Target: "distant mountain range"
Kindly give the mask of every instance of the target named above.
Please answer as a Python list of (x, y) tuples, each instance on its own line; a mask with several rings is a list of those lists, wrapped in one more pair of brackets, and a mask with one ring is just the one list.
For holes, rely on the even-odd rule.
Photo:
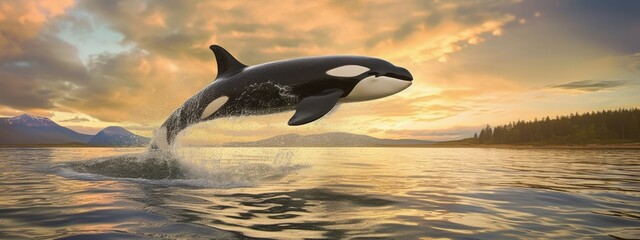
[[(132, 133), (121, 127), (111, 126), (102, 130), (95, 135), (82, 134), (65, 127), (59, 125), (48, 118), (24, 114), (19, 116), (8, 118), (0, 118), (0, 146), (65, 146), (143, 146), (148, 144), (150, 139)], [(384, 139), (363, 135), (340, 132), (332, 132), (320, 134), (309, 135), (287, 134), (251, 142), (232, 142), (218, 145), (224, 147), (390, 147), (413, 146), (421, 146), (436, 143), (432, 141), (409, 139)]]
[(433, 141), (411, 139), (385, 139), (377, 138), (365, 135), (361, 135), (341, 132), (331, 132), (328, 133), (309, 135), (289, 134), (277, 136), (257, 141), (249, 142), (232, 142), (223, 144), (220, 146), (233, 147), (390, 147), (413, 146), (418, 146), (436, 143)]
[(131, 146), (129, 145), (138, 146), (145, 145), (149, 143), (150, 139), (132, 133), (121, 127), (111, 126), (102, 130), (90, 139), (88, 142), (89, 145), (104, 146)]
[(15, 117), (7, 118), (0, 118), (0, 145), (18, 146), (29, 145), (33, 146), (42, 145), (75, 145), (98, 146), (140, 146), (148, 144), (149, 139), (132, 133), (121, 127), (110, 126), (104, 129), (95, 135), (91, 135), (79, 133), (65, 127), (59, 125), (48, 118), (32, 116), (27, 114), (23, 114)]

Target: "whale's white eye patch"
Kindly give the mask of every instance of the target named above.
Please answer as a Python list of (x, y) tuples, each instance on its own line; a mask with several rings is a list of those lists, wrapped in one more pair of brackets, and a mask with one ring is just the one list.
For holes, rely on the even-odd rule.
[(210, 116), (214, 113), (227, 102), (228, 98), (227, 96), (223, 96), (214, 100), (210, 103), (208, 105), (204, 110), (201, 116), (201, 119), (204, 119)]
[(369, 68), (357, 65), (344, 65), (346, 66), (342, 66), (328, 70), (325, 74), (338, 77), (352, 77), (357, 76), (370, 70)]

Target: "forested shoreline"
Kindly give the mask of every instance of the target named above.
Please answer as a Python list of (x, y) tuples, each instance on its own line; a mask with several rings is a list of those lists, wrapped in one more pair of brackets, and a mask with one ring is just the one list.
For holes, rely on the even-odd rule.
[(614, 143), (640, 142), (640, 109), (636, 108), (630, 109), (606, 110), (596, 112), (578, 113), (571, 114), (567, 116), (557, 116), (554, 118), (546, 117), (542, 119), (536, 119), (532, 121), (518, 121), (503, 125), (492, 127), (488, 125), (477, 133), (471, 138), (464, 140), (467, 142), (481, 144), (540, 144), (544, 145), (553, 144), (583, 144)]

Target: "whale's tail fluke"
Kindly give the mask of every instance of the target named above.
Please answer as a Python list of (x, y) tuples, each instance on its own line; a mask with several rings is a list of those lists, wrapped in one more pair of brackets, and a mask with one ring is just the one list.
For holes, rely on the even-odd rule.
[(218, 75), (217, 78), (228, 75), (233, 75), (241, 71), (247, 66), (241, 63), (226, 50), (222, 47), (218, 45), (211, 45), (210, 48), (213, 52), (216, 58), (218, 71)]

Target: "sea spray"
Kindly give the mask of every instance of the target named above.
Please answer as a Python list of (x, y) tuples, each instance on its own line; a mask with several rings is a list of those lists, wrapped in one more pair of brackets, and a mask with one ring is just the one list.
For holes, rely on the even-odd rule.
[(152, 151), (115, 156), (105, 157), (66, 163), (61, 166), (61, 174), (68, 177), (98, 180), (103, 179), (133, 181), (139, 181), (152, 184), (169, 185), (182, 185), (198, 187), (219, 188), (252, 187), (268, 181), (280, 179), (298, 170), (307, 166), (303, 164), (295, 163), (295, 152), (287, 149), (251, 149), (251, 154), (247, 154), (247, 150), (241, 148), (183, 147), (172, 153), (157, 151)]
[(176, 154), (184, 171), (188, 174), (188, 178), (193, 179), (205, 179), (220, 182), (226, 182), (243, 183), (248, 186), (258, 184), (267, 180), (281, 178), (298, 169), (305, 167), (305, 165), (297, 164), (293, 164), (292, 159), (295, 155), (291, 150), (281, 149), (274, 153), (262, 153), (259, 155), (248, 155), (244, 149), (240, 148), (235, 148), (231, 153), (229, 148), (181, 148)]
[[(80, 174), (93, 174), (113, 178), (148, 180), (162, 180), (153, 183), (173, 183), (188, 184), (200, 186), (227, 187), (253, 186), (265, 181), (281, 178), (298, 169), (306, 166), (298, 164), (293, 164), (294, 153), (290, 150), (282, 149), (272, 156), (268, 153), (254, 156), (247, 156), (240, 150), (231, 156), (225, 156), (214, 150), (219, 148), (193, 147), (183, 147), (179, 140), (181, 135), (188, 134), (189, 126), (174, 134), (174, 140), (169, 144), (167, 140), (167, 129), (164, 125), (154, 132), (154, 138), (145, 152), (111, 157), (105, 157), (66, 164), (70, 169)], [(245, 93), (276, 92), (278, 96), (260, 104), (274, 107), (281, 106), (288, 108), (297, 100), (295, 95), (290, 94), (290, 88), (269, 81), (264, 83), (252, 84)], [(247, 116), (270, 113), (244, 112), (248, 110), (242, 107), (238, 116)], [(250, 94), (240, 100), (247, 100), (252, 98)], [(178, 125), (182, 120), (179, 116), (176, 120)], [(183, 105), (175, 112), (182, 112)]]

